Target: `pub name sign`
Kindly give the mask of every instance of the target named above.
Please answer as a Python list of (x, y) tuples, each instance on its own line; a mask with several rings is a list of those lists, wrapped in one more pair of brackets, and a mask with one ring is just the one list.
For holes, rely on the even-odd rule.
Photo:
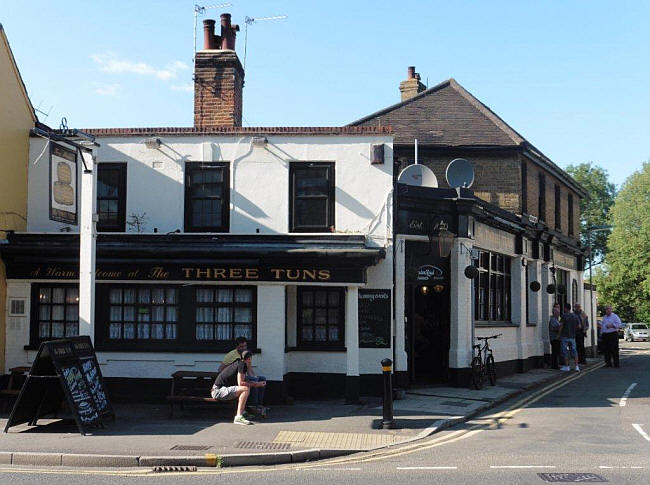
[[(95, 276), (97, 281), (106, 280), (188, 281), (246, 281), (320, 283), (335, 283), (346, 282), (361, 283), (365, 282), (365, 272), (364, 268), (346, 267), (275, 267), (225, 266), (164, 264), (138, 265), (103, 264), (99, 262), (96, 267)], [(7, 267), (7, 278), (24, 279), (79, 279), (78, 265), (38, 264), (14, 264)]]

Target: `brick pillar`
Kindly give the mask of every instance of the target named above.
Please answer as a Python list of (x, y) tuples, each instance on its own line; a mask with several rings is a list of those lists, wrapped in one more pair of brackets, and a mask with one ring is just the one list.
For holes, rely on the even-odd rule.
[(426, 89), (425, 85), (420, 82), (420, 75), (415, 72), (415, 67), (411, 65), (408, 69), (408, 75), (407, 80), (401, 82), (399, 87), (401, 94), (401, 101), (403, 102), (415, 96)]

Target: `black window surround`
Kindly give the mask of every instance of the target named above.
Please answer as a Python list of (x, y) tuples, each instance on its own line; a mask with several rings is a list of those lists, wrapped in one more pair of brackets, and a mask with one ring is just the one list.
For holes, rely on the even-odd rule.
[(511, 269), (512, 259), (508, 256), (484, 250), (479, 250), (478, 276), (474, 280), (475, 313), (474, 317), (476, 322), (511, 322)]
[(568, 231), (567, 231), (569, 235), (574, 235), (574, 214), (573, 199), (573, 195), (568, 193)]
[(185, 162), (185, 195), (184, 228), (185, 232), (229, 232), (230, 186), (229, 164), (225, 162)]
[(522, 201), (521, 205), (522, 207), (522, 213), (528, 213), (528, 191), (527, 168), (527, 163), (524, 161), (522, 161), (521, 166), (521, 173), (522, 195)]
[(37, 348), (42, 341), (79, 335), (79, 298), (78, 285), (72, 284), (35, 284), (31, 284), (30, 343), (29, 348)]
[(125, 232), (126, 212), (127, 178), (127, 163), (99, 163), (97, 171), (97, 212), (98, 216), (97, 231), (102, 232)]
[(540, 221), (546, 221), (546, 190), (545, 177), (544, 173), (539, 172), (538, 197), (538, 217)]
[[(246, 324), (250, 329), (249, 348), (256, 349), (257, 317), (257, 288), (253, 285), (229, 286), (217, 285), (133, 284), (97, 284), (95, 336), (95, 345), (98, 350), (113, 351), (164, 352), (197, 352), (224, 353), (232, 350), (238, 323), (234, 321), (226, 322), (214, 322), (198, 321), (200, 315), (206, 315), (206, 311), (198, 308), (209, 308), (214, 311), (224, 307), (232, 307), (233, 321), (237, 318), (234, 308), (246, 308), (251, 310)], [(164, 333), (159, 335), (169, 336), (174, 338), (143, 339), (133, 338), (111, 338), (111, 306), (118, 306), (111, 304), (111, 290), (129, 288), (148, 289), (152, 292), (163, 289), (167, 298), (169, 289), (175, 292), (175, 301), (162, 302), (158, 300), (135, 305), (136, 320), (140, 306), (146, 308), (150, 315), (154, 316), (154, 306), (164, 308)], [(213, 290), (213, 295), (220, 290), (229, 290), (233, 295), (238, 290), (250, 290), (250, 301), (236, 303), (196, 301), (199, 297), (199, 291), (204, 289)], [(202, 325), (203, 336), (210, 333), (205, 331), (205, 326), (211, 326), (216, 332), (218, 324), (226, 323), (232, 326), (231, 338), (222, 340), (199, 338), (198, 325)], [(174, 308), (175, 320), (168, 316), (167, 310), (170, 306)], [(168, 329), (166, 325), (175, 325), (174, 330)], [(116, 337), (116, 329), (114, 324), (112, 336)], [(150, 327), (149, 336), (153, 334), (153, 326)]]
[(204, 342), (220, 342), (230, 344), (238, 337), (243, 336), (250, 342), (256, 342), (256, 315), (257, 299), (256, 288), (252, 286), (195, 286), (195, 316), (194, 320), (196, 340)]
[(563, 230), (562, 229), (561, 212), (561, 190), (560, 186), (556, 184), (555, 187), (555, 229), (559, 231)]
[[(563, 314), (565, 305), (569, 300), (568, 296), (569, 286), (569, 272), (565, 270), (556, 269), (555, 273), (556, 285), (556, 303), (560, 304), (561, 313)], [(563, 287), (563, 292), (561, 293), (558, 291), (561, 284)]]
[(289, 232), (333, 232), (335, 225), (335, 164), (331, 162), (290, 162), (289, 227)]
[(320, 350), (343, 349), (345, 345), (345, 289), (341, 287), (325, 287), (310, 286), (306, 287), (298, 287), (297, 298), (297, 350)]

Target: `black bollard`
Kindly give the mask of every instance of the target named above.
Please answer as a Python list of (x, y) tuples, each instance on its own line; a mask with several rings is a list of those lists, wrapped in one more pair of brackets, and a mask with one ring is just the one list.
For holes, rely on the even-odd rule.
[(381, 361), (384, 385), (383, 408), (383, 418), (381, 428), (384, 429), (394, 429), (396, 426), (393, 417), (393, 403), (392, 380), (391, 371), (392, 373), (392, 360), (386, 358)]

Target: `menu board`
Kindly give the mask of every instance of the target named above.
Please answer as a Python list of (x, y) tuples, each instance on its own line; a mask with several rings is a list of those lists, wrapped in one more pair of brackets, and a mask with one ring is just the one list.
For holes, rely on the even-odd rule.
[(358, 298), (359, 348), (390, 348), (392, 312), (391, 307), (391, 289), (359, 289)]
[(18, 424), (25, 423), (35, 424), (38, 419), (49, 414), (56, 414), (61, 400), (65, 398), (81, 433), (85, 435), (87, 426), (94, 425), (101, 426), (104, 418), (115, 416), (107, 393), (92, 344), (88, 336), (82, 336), (45, 342), (40, 347), (29, 374), (15, 404), (5, 429)]

